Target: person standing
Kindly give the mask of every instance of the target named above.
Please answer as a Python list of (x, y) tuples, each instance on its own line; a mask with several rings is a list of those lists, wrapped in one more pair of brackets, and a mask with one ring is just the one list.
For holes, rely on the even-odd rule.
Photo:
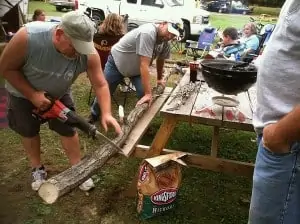
[(299, 25), (300, 13), (299, 8), (300, 4), (298, 0), (286, 0), (281, 10), (277, 24), (261, 57), (258, 69), (257, 82), (257, 103), (253, 118), (253, 124), (257, 134), (259, 144), (256, 159), (253, 177), (253, 181), (252, 194), (249, 213), (249, 224), (300, 224), (300, 152), (300, 91), (299, 87), (300, 79), (300, 44), (300, 23)]
[(102, 69), (104, 70), (105, 66), (106, 63), (111, 50), (111, 47), (119, 41), (121, 37), (125, 34), (125, 29), (123, 19), (123, 17), (115, 13), (111, 13), (107, 15), (107, 16), (104, 20), (100, 25), (97, 32), (94, 37), (94, 41), (95, 47), (99, 55), (100, 56)]
[[(103, 75), (99, 56), (94, 46), (93, 39), (96, 30), (95, 25), (87, 16), (82, 14), (77, 11), (72, 11), (63, 15), (60, 24), (47, 22), (41, 23), (28, 23), (18, 31), (4, 49), (0, 59), (0, 73), (7, 82), (6, 87), (9, 93), (8, 112), (9, 127), (22, 137), (22, 143), (31, 164), (32, 170), (32, 189), (37, 191), (48, 175), (41, 161), (40, 142), (40, 136), (39, 134), (41, 122), (32, 116), (33, 108), (43, 112), (48, 109), (51, 103), (45, 96), (45, 91), (54, 98), (58, 99), (70, 109), (75, 111), (75, 106), (72, 98), (70, 89), (72, 84), (80, 74), (87, 71), (88, 76), (99, 100), (102, 113), (101, 119), (104, 129), (107, 130), (108, 125), (112, 125), (117, 133), (121, 133), (121, 129), (111, 112), (111, 102), (108, 85)], [(49, 128), (59, 134), (61, 138), (61, 143), (71, 165), (75, 165), (81, 160), (79, 139), (78, 134), (75, 129), (63, 123), (56, 119), (48, 120)], [(89, 179), (80, 186), (80, 189), (87, 190), (94, 186), (92, 179)]]
[[(153, 60), (156, 59), (157, 75), (157, 84), (164, 84), (162, 78), (164, 62), (170, 55), (170, 44), (168, 42), (180, 34), (180, 29), (177, 24), (173, 23), (163, 22), (158, 24), (151, 23), (142, 25), (135, 29), (127, 33), (120, 39), (118, 43), (113, 46), (105, 67), (104, 74), (109, 85), (110, 93), (113, 94), (118, 85), (123, 81), (124, 77), (129, 77), (135, 87), (137, 95), (139, 99), (136, 105), (146, 103), (151, 104), (152, 98), (150, 78), (149, 67)], [(100, 114), (97, 104), (97, 100), (96, 97), (91, 108), (91, 113), (89, 122), (92, 123), (96, 122), (99, 118)]]

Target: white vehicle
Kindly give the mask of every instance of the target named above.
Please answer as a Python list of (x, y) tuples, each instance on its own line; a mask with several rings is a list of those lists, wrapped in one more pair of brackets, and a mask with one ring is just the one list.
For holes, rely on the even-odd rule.
[(112, 12), (122, 15), (128, 14), (129, 18), (129, 26), (137, 26), (145, 23), (166, 21), (180, 23), (184, 31), (182, 40), (197, 38), (200, 32), (205, 28), (209, 26), (209, 12), (195, 7), (195, 0), (108, 0), (104, 1), (94, 0), (75, 0), (75, 8), (81, 11), (87, 12), (95, 20), (103, 20), (106, 16), (108, 14)]

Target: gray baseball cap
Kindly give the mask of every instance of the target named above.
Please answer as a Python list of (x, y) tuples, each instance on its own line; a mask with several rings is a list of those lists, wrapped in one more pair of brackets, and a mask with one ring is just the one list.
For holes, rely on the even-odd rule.
[(93, 40), (94, 34), (95, 34), (97, 30), (96, 31), (95, 23), (86, 15), (77, 11), (72, 11), (67, 13), (66, 13), (62, 16), (60, 26), (61, 28), (70, 39), (75, 49), (78, 53), (86, 55), (91, 54), (96, 54), (97, 52), (94, 46)]

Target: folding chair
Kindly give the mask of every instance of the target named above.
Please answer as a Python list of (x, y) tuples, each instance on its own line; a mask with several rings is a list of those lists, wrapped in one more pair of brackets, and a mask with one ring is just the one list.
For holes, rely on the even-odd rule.
[(200, 58), (203, 58), (204, 54), (210, 50), (213, 43), (217, 34), (217, 32), (216, 28), (205, 28), (201, 34), (199, 36), (198, 41), (187, 40), (186, 43), (185, 47), (186, 49), (186, 58), (190, 55), (194, 56), (198, 56), (198, 51), (202, 51)]
[(175, 52), (180, 54), (184, 51), (184, 47), (183, 45), (184, 43), (177, 40), (178, 39), (174, 39), (170, 41), (171, 50), (175, 50)]

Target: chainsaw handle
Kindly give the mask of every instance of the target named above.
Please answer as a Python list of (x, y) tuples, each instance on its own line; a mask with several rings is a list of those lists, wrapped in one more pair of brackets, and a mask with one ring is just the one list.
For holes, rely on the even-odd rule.
[(37, 116), (40, 117), (42, 120), (43, 115), (49, 111), (50, 111), (53, 106), (55, 102), (55, 100), (49, 93), (45, 92), (44, 94), (45, 96), (51, 103), (48, 108), (42, 111), (37, 109), (36, 107), (33, 111), (34, 116), (35, 115), (39, 115)]
[(44, 94), (47, 99), (51, 101), (51, 103), (54, 103), (55, 102), (55, 98), (50, 95), (49, 93), (45, 92)]

